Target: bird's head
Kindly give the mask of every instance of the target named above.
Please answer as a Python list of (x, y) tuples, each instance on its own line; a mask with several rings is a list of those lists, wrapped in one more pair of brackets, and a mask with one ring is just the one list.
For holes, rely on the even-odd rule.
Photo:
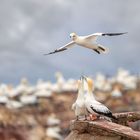
[(82, 91), (83, 93), (84, 89), (84, 82), (85, 78), (83, 76), (80, 78), (81, 79), (77, 81), (78, 85), (78, 91)]
[(77, 34), (73, 32), (73, 33), (70, 34), (70, 38), (74, 39), (72, 40), (76, 39), (77, 35)]
[(88, 89), (89, 93), (92, 93), (93, 87), (93, 80), (90, 78), (86, 78), (87, 86), (88, 84)]

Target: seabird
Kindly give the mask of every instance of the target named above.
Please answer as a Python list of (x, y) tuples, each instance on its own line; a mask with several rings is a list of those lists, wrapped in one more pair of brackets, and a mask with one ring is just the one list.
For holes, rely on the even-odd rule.
[(99, 54), (103, 53), (107, 53), (108, 51), (108, 49), (104, 47), (104, 46), (97, 43), (96, 41), (99, 36), (114, 36), (126, 34), (128, 32), (125, 32), (121, 33), (96, 33), (85, 36), (79, 36), (75, 33), (72, 33), (71, 32), (70, 37), (72, 40), (72, 41), (65, 45), (49, 53), (43, 55), (48, 55), (63, 51), (67, 50), (67, 49), (71, 48), (76, 44), (78, 45), (92, 50)]
[(101, 115), (111, 118), (115, 120), (117, 120), (115, 116), (113, 116), (113, 115), (109, 109), (104, 105), (96, 100), (92, 92), (93, 88), (93, 83), (92, 79), (88, 78), (85, 79), (87, 80), (85, 80), (88, 86), (88, 92), (86, 93), (85, 100), (85, 104), (86, 108), (90, 115), (91, 114), (92, 114), (96, 116), (97, 115)]
[(85, 103), (84, 92), (84, 80), (81, 76), (81, 80), (78, 80), (78, 95), (76, 100), (74, 104), (73, 102), (72, 109), (73, 110), (75, 111), (75, 114), (77, 118), (77, 120), (79, 120), (79, 116), (85, 116), (85, 120), (86, 119), (86, 115), (88, 115), (88, 113), (85, 107)]

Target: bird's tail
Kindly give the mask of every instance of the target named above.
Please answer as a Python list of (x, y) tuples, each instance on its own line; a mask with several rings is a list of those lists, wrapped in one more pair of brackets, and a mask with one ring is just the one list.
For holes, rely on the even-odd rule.
[(97, 53), (102, 54), (100, 53), (105, 53), (105, 54), (109, 52), (109, 49), (104, 47), (105, 46), (99, 45), (98, 44), (98, 48), (96, 50)]
[(115, 116), (110, 112), (111, 113), (106, 114), (106, 116), (111, 118), (116, 121), (119, 119)]
[(118, 119), (113, 115), (112, 114), (111, 118), (117, 121)]

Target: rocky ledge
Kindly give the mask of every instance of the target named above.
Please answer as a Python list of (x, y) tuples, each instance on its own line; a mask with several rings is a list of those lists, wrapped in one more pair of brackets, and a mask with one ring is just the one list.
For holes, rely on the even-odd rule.
[[(103, 140), (140, 140), (140, 131), (136, 131), (131, 128), (131, 126), (129, 126), (130, 122), (136, 121), (140, 120), (140, 112), (130, 112), (128, 113), (119, 113), (114, 115), (118, 117), (118, 123), (109, 122), (109, 121), (101, 119), (96, 121), (71, 121), (70, 126), (71, 133), (64, 139), (66, 140)], [(121, 121), (124, 120), (126, 121)]]

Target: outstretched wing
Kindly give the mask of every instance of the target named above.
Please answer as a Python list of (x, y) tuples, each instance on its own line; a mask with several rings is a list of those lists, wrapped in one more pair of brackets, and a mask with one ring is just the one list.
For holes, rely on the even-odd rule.
[(121, 33), (96, 33), (86, 36), (86, 39), (91, 39), (96, 41), (99, 36), (114, 36), (126, 34), (128, 32), (125, 32)]
[(59, 48), (49, 53), (43, 55), (48, 55), (52, 54), (66, 50), (69, 48), (73, 47), (74, 43), (75, 45), (74, 41), (72, 41), (62, 47)]

